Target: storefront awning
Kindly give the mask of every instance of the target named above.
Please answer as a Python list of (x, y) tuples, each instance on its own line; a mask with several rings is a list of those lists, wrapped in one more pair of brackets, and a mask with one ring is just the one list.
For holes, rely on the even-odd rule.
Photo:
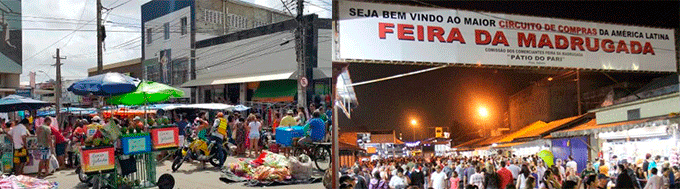
[(295, 80), (296, 76), (294, 70), (289, 72), (275, 73), (270, 74), (239, 76), (229, 76), (217, 78), (209, 78), (192, 80), (185, 83), (180, 86), (183, 87), (195, 87), (202, 86), (219, 85), (237, 83), (244, 83), (265, 81), (280, 80), (284, 80), (288, 79)]
[(663, 116), (643, 119), (621, 122), (598, 125), (595, 120), (593, 120), (570, 129), (565, 130), (551, 133), (551, 136), (556, 137), (562, 137), (581, 136), (599, 133), (604, 132), (614, 132), (628, 130), (636, 128), (650, 127), (657, 126), (666, 126), (671, 124), (671, 120), (679, 119), (680, 117), (676, 115), (670, 115), (668, 116)]
[(297, 92), (297, 82), (294, 80), (279, 80), (275, 81), (264, 81), (260, 83), (253, 96), (252, 101), (259, 102), (290, 102), (294, 100), (294, 97)]

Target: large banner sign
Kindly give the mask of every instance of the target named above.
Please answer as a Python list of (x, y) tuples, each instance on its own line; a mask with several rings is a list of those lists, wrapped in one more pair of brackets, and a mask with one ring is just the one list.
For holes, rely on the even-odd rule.
[(357, 2), (349, 1), (339, 1), (339, 21), (335, 37), (338, 42), (334, 49), (334, 61), (364, 60), (451, 63), (485, 65), (557, 67), (614, 70), (676, 72), (675, 48), (673, 30), (597, 23), (548, 18), (467, 11)]

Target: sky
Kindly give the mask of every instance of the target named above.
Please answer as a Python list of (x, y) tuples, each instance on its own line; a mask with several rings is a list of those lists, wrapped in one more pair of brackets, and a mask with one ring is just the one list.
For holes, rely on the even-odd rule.
[[(23, 72), (21, 76), (21, 84), (28, 84), (30, 71), (36, 71), (36, 82), (44, 81), (55, 78), (56, 72), (53, 66), (55, 62), (56, 48), (60, 48), (60, 56), (67, 58), (62, 61), (62, 76), (64, 80), (79, 79), (87, 76), (87, 68), (96, 67), (97, 58), (96, 41), (96, 0), (22, 0), (23, 19)], [(141, 21), (141, 5), (151, 0), (102, 0), (102, 5), (106, 8), (114, 8), (101, 16), (107, 21), (105, 25), (107, 32), (103, 59), (104, 65), (141, 57), (141, 47), (139, 42)], [(309, 0), (305, 7), (305, 14), (316, 13), (322, 18), (331, 18), (331, 0)], [(280, 0), (243, 0), (243, 1), (280, 10), (285, 10)], [(79, 31), (73, 31), (80, 27)]]
[[(503, 114), (507, 111), (509, 96), (530, 85), (537, 80), (558, 75), (562, 72), (544, 71), (536, 72), (528, 71), (468, 68), (447, 68), (438, 70), (354, 87), (359, 105), (351, 111), (352, 120), (340, 115), (340, 131), (359, 131), (395, 130), (397, 134), (402, 133), (405, 141), (412, 141), (414, 131), (417, 139), (432, 137), (434, 133), (433, 127), (453, 127), (452, 138), (458, 137), (460, 133), (470, 133), (475, 131), (477, 122), (483, 121), (490, 125), (501, 125)], [(421, 6), (435, 5), (483, 11), (554, 17), (665, 28), (678, 27), (678, 14), (680, 7), (676, 1), (664, 4), (634, 5), (628, 2), (596, 3), (581, 3), (571, 4), (560, 1), (549, 3), (532, 1), (528, 2), (488, 2), (468, 1), (448, 4), (442, 1), (432, 1), (422, 4), (417, 1), (409, 1), (405, 3)], [(371, 64), (355, 64), (349, 66), (350, 77), (354, 83), (381, 78), (428, 68), (424, 66)], [(618, 81), (634, 81), (647, 82), (662, 75), (648, 74), (619, 74), (609, 73)], [(582, 78), (586, 76), (598, 82), (592, 85), (610, 85), (615, 83), (600, 73), (581, 73)], [(489, 120), (479, 120), (476, 109), (481, 106), (486, 106), (489, 112)], [(418, 124), (415, 129), (409, 125), (411, 119), (416, 119)], [(456, 142), (462, 142), (475, 136), (460, 137)], [(568, 77), (562, 82), (567, 85), (573, 77)]]

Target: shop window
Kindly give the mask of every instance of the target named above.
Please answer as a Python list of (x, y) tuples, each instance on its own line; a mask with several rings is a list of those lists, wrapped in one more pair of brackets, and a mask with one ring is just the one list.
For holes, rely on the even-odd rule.
[(183, 17), (180, 19), (181, 29), (181, 35), (183, 35), (187, 34), (187, 17)]
[(638, 108), (639, 109), (635, 109), (629, 110), (628, 111), (627, 110), (628, 120), (635, 120), (640, 119), (640, 109)]
[(172, 75), (173, 75), (171, 84), (175, 85), (179, 85), (184, 83), (188, 81), (188, 60), (186, 59), (179, 59), (181, 60), (176, 60), (172, 62)]
[(166, 40), (170, 38), (170, 32), (169, 23), (165, 23), (164, 26), (164, 39)]
[(152, 28), (148, 28), (146, 32), (147, 34), (147, 44), (152, 44)]

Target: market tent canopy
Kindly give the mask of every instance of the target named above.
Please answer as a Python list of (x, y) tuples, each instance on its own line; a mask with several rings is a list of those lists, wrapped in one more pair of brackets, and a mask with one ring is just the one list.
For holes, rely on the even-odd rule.
[(218, 77), (199, 79), (189, 81), (181, 85), (181, 87), (195, 87), (200, 86), (219, 85), (237, 83), (244, 83), (265, 81), (282, 80), (288, 80), (286, 79), (295, 80), (296, 78), (295, 71), (287, 71), (289, 72), (275, 73), (255, 75), (236, 75), (232, 76)]
[(141, 82), (135, 91), (110, 98), (109, 102), (113, 104), (138, 105), (167, 101), (171, 97), (181, 97), (184, 95), (184, 91), (161, 83), (150, 81)]
[(340, 141), (339, 142), (339, 150), (356, 151), (366, 151), (358, 146), (353, 144)]
[(669, 125), (670, 119), (676, 119), (680, 118), (680, 116), (676, 115), (669, 115), (667, 116), (661, 116), (643, 119), (620, 122), (598, 125), (594, 120), (577, 126), (566, 130), (551, 133), (551, 137), (562, 137), (581, 136), (599, 133), (604, 132), (611, 132), (627, 130), (637, 128), (647, 127), (654, 126)]
[(235, 107), (236, 106), (226, 104), (218, 103), (202, 103), (204, 104), (199, 104), (179, 105), (172, 105), (162, 108), (162, 109), (167, 111), (171, 110), (180, 109), (194, 109), (215, 110), (220, 110), (233, 111)]
[(521, 139), (527, 139), (532, 138), (541, 137), (545, 135), (549, 135), (549, 131), (550, 132), (559, 128), (571, 122), (583, 117), (588, 114), (583, 114), (585, 115), (570, 117), (558, 120), (547, 123), (545, 126), (537, 128), (518, 137), (512, 140), (516, 142)]
[(507, 148), (516, 146), (524, 144), (526, 142), (510, 142), (512, 143), (507, 143), (498, 145), (496, 146), (491, 146), (494, 148)]
[(507, 135), (500, 140), (499, 142), (510, 142), (517, 138), (521, 138), (522, 136), (526, 135), (531, 132), (540, 128), (543, 127), (547, 126), (547, 123), (546, 123), (542, 121), (537, 121), (533, 123)]
[(470, 150), (471, 146), (483, 140), (487, 139), (489, 138), (476, 138), (478, 139), (473, 139), (466, 142), (458, 145), (454, 147), (456, 148), (463, 151), (467, 149), (468, 150)]
[[(73, 114), (82, 115), (96, 114), (96, 109), (92, 108), (86, 108), (88, 109), (76, 107), (71, 107), (69, 108), (62, 108), (61, 111), (63, 113), (69, 113)], [(48, 116), (52, 116), (56, 115), (55, 110), (44, 110), (42, 111), (37, 111), (37, 116), (40, 117)]]
[(39, 109), (43, 107), (50, 106), (52, 103), (47, 102), (16, 95), (8, 95), (0, 100), (0, 112), (10, 112), (28, 110), (35, 110)]
[(371, 142), (369, 143), (385, 143), (400, 144), (404, 144), (401, 140), (397, 139), (395, 135), (393, 134), (371, 134), (370, 137)]
[(260, 102), (290, 102), (294, 100), (294, 97), (297, 92), (297, 82), (294, 80), (280, 80), (276, 81), (268, 81), (260, 82), (259, 86), (256, 90), (253, 96), (253, 101)]
[(91, 94), (99, 96), (108, 96), (124, 94), (130, 92), (135, 91), (141, 80), (119, 73), (106, 73), (85, 78), (72, 84), (67, 90), (75, 94), (83, 96)]

